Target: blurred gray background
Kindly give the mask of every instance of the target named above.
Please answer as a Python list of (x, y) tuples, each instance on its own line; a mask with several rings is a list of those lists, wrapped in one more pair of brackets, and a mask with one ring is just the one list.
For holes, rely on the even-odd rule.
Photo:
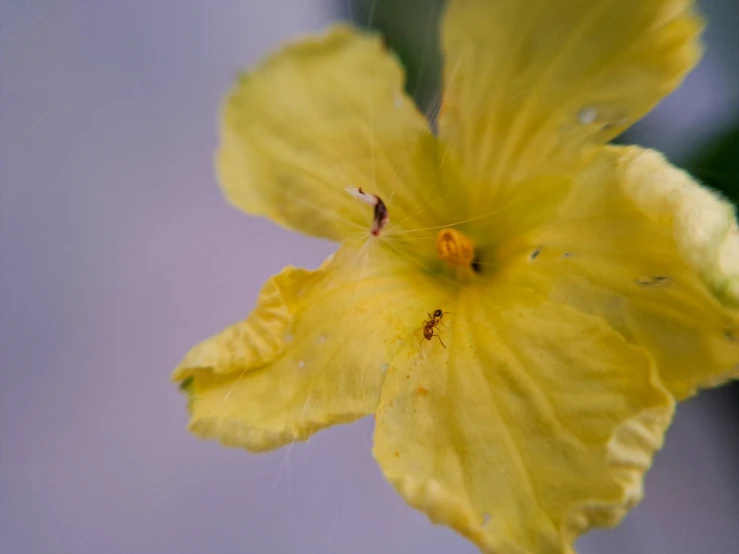
[[(367, 6), (339, 0), (270, 0), (75, 2), (0, 0), (0, 554), (186, 554), (475, 553), (472, 545), (404, 504), (382, 477), (370, 455), (371, 420), (319, 433), (309, 442), (260, 456), (198, 440), (186, 432), (185, 401), (168, 381), (171, 370), (192, 344), (249, 313), (262, 282), (288, 264), (316, 267), (333, 245), (283, 231), (268, 221), (246, 217), (225, 204), (214, 181), (212, 167), (218, 103), (237, 72), (298, 33), (319, 29), (339, 17), (367, 17)], [(616, 531), (596, 531), (578, 543), (583, 554), (737, 552), (739, 546), (739, 443), (732, 391), (711, 392), (682, 406), (647, 482), (647, 498)], [(678, 163), (686, 163), (711, 139), (728, 131), (739, 114), (739, 6), (734, 0), (709, 0), (699, 3), (710, 19), (705, 60), (686, 83), (631, 134), (628, 139), (665, 150)], [(413, 2), (381, 2), (368, 12), (388, 19), (385, 8)], [(430, 46), (415, 41), (408, 55), (428, 54)], [(418, 19), (413, 31), (427, 37), (430, 24)]]

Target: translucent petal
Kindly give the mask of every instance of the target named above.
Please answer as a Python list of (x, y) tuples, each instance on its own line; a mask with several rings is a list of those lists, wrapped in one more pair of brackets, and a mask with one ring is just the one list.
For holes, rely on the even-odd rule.
[(411, 505), (427, 513), (432, 521), (452, 526), (488, 553), (571, 553), (570, 543), (589, 527), (615, 524), (642, 496), (642, 478), (671, 418), (673, 401), (659, 383), (652, 359), (642, 350), (629, 344), (601, 320), (546, 301), (536, 294), (510, 300), (499, 285), (492, 285), (485, 294), (462, 295), (444, 337), (448, 350), (438, 348), (424, 355), (408, 350), (396, 357), (388, 370), (376, 422), (374, 453), (387, 478)]
[(323, 427), (352, 420), (373, 413), (379, 398), (380, 388), (388, 363), (405, 342), (418, 342), (408, 329), (419, 328), (424, 308), (433, 309), (436, 303), (424, 277), (389, 253), (384, 253), (368, 244), (362, 249), (343, 248), (317, 271), (288, 268), (268, 282), (260, 295), (256, 309), (248, 318), (195, 347), (176, 370), (172, 379), (181, 382), (189, 397), (190, 429), (204, 438), (216, 438), (226, 445), (240, 446), (253, 451), (269, 450), (296, 440), (304, 440)]
[(691, 0), (616, 1), (610, 0), (565, 0), (554, 2), (542, 0), (451, 0), (443, 23), (444, 77), (445, 94), (439, 122), (440, 135), (464, 161), (464, 176), (476, 184), (478, 198), (489, 199), (491, 185), (497, 189), (540, 174), (563, 172), (575, 166), (578, 159), (588, 153), (587, 146), (605, 143), (636, 121), (679, 84), (700, 56), (697, 39), (703, 23), (691, 13)]
[(691, 180), (687, 174), (670, 166), (659, 154), (637, 148), (608, 147), (575, 180), (570, 196), (554, 220), (529, 234), (503, 255), (498, 280), (543, 292), (550, 298), (603, 318), (629, 340), (647, 348), (654, 357), (665, 385), (680, 400), (700, 388), (715, 385), (739, 375), (739, 259), (734, 254), (739, 248), (736, 220), (731, 205)]
[[(220, 141), (216, 162), (218, 175), (227, 199), (248, 213), (266, 216), (283, 226), (316, 236), (339, 240), (356, 233), (367, 234), (373, 219), (373, 210), (347, 191), (362, 188), (364, 192), (380, 196), (388, 204), (391, 222), (413, 217), (434, 193), (439, 154), (436, 140), (431, 134), (426, 119), (404, 93), (404, 75), (401, 66), (384, 48), (379, 37), (358, 32), (345, 25), (337, 25), (321, 36), (310, 38), (286, 47), (255, 69), (240, 78), (228, 96), (222, 111)], [(433, 213), (426, 209), (424, 221)]]

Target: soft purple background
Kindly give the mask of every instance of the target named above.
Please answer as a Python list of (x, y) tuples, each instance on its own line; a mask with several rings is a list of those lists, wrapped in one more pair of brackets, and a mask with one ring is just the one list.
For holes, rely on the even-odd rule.
[[(323, 27), (341, 8), (330, 1), (280, 0), (77, 2), (1, 1), (0, 6), (0, 530), (0, 554), (312, 553), (474, 553), (475, 549), (448, 529), (431, 526), (423, 515), (405, 506), (383, 479), (370, 456), (371, 420), (321, 433), (305, 444), (258, 456), (200, 441), (186, 433), (185, 401), (168, 381), (169, 372), (192, 344), (249, 312), (263, 281), (286, 264), (317, 266), (332, 246), (283, 231), (268, 222), (243, 216), (222, 201), (211, 167), (217, 105), (235, 73), (296, 33)], [(617, 531), (597, 532), (580, 541), (583, 554), (734, 552), (739, 541), (738, 440), (716, 392), (683, 406), (647, 481), (647, 499)], [(640, 138), (679, 157), (718, 128), (738, 106), (736, 8), (718, 0), (704, 4), (712, 19), (706, 60), (685, 85), (640, 127)]]

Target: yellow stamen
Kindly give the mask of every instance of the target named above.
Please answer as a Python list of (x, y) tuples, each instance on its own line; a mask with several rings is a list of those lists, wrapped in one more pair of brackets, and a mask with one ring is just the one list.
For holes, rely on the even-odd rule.
[(440, 231), (437, 236), (436, 245), (436, 250), (439, 257), (447, 263), (453, 266), (462, 267), (469, 267), (473, 262), (475, 253), (473, 243), (467, 236), (456, 230), (447, 228)]

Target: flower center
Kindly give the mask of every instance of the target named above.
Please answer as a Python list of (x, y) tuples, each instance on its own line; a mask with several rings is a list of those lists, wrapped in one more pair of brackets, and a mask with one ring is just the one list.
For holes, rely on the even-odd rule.
[(460, 267), (471, 267), (475, 257), (475, 251), (473, 243), (467, 236), (456, 230), (447, 228), (440, 231), (437, 236), (436, 245), (436, 251), (438, 256), (449, 265)]

